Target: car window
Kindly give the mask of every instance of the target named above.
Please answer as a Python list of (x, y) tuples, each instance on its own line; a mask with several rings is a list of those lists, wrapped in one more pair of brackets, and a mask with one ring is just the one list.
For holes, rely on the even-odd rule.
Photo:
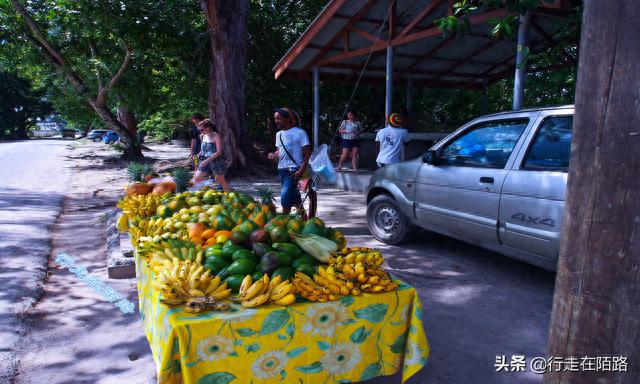
[(528, 152), (524, 162), (523, 168), (533, 170), (552, 170), (567, 171), (569, 163), (572, 134), (573, 116), (560, 116), (558, 117), (547, 117), (542, 123)]
[(503, 120), (482, 123), (472, 127), (462, 135), (444, 147), (441, 153), (443, 164), (462, 166), (474, 166), (498, 168), (503, 168), (507, 162), (512, 152), (514, 147), (528, 123), (529, 119), (525, 118), (521, 119)]

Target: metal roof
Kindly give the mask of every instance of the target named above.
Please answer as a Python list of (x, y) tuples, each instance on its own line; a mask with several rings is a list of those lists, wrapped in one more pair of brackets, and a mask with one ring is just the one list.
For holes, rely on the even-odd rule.
[[(517, 43), (509, 40), (489, 38), (491, 27), (486, 20), (508, 15), (507, 10), (479, 8), (469, 15), (471, 26), (467, 34), (461, 37), (446, 37), (434, 24), (435, 20), (451, 14), (451, 2), (446, 0), (331, 0), (306, 30), (274, 67), (275, 78), (304, 79), (310, 78), (310, 72), (314, 66), (319, 67), (322, 81), (333, 80), (347, 82), (355, 80), (365, 66), (364, 78), (371, 82), (383, 82), (385, 78), (385, 50), (388, 45), (394, 46), (394, 77), (396, 81), (411, 76), (414, 84), (435, 87), (477, 89), (482, 87), (484, 79), (490, 84), (513, 75)], [(574, 0), (556, 0), (551, 4), (544, 2), (533, 14), (529, 42), (530, 52), (535, 53), (558, 45), (556, 22), (566, 15)], [(567, 53), (564, 57), (566, 62), (553, 67), (575, 66), (576, 58)]]

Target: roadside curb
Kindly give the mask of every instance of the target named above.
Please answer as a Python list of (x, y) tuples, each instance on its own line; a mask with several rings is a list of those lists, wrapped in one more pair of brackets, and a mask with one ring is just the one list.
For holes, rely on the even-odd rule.
[(117, 229), (116, 225), (118, 214), (116, 209), (108, 211), (106, 219), (107, 251), (107, 259), (108, 277), (111, 279), (130, 279), (136, 276), (135, 272), (134, 251), (128, 233), (120, 233)]

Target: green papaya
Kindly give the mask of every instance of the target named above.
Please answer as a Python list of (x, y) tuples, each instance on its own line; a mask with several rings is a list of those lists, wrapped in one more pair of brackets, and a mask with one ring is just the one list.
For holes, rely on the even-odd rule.
[(273, 271), (279, 267), (278, 261), (278, 257), (277, 252), (271, 251), (263, 255), (260, 261), (260, 270), (264, 273), (266, 273), (270, 275)]
[(240, 249), (236, 251), (235, 251), (232, 256), (233, 261), (235, 261), (242, 258), (250, 258), (250, 259), (255, 261), (255, 257), (252, 251), (251, 251), (247, 249)]
[(296, 270), (294, 271), (303, 273), (310, 277), (312, 277), (316, 273), (316, 269), (317, 267), (311, 264), (301, 264), (294, 269)]
[(207, 258), (205, 262), (205, 268), (209, 269), (213, 275), (218, 274), (221, 270), (229, 265), (229, 262), (224, 259), (221, 257), (212, 256), (214, 257)]
[(291, 278), (293, 274), (293, 269), (289, 267), (282, 267), (278, 268), (273, 272), (271, 276), (272, 278), (279, 275), (282, 277), (282, 280), (286, 280), (291, 279)]
[(284, 252), (277, 252), (276, 254), (278, 267), (289, 266), (291, 265), (293, 257), (288, 253)]
[(240, 258), (232, 263), (224, 269), (219, 273), (220, 277), (224, 279), (225, 278), (231, 275), (245, 275), (253, 273), (256, 266), (256, 262), (252, 259), (246, 258)]
[(262, 257), (264, 254), (273, 250), (272, 247), (265, 243), (254, 243), (252, 249), (253, 247), (253, 251), (258, 257)]
[(289, 253), (291, 255), (295, 258), (300, 257), (304, 252), (303, 250), (296, 245), (291, 243), (272, 243), (272, 248), (278, 251), (283, 252)]
[(224, 256), (230, 260), (232, 260), (232, 257), (235, 252), (243, 248), (239, 246), (235, 245), (231, 243), (227, 243), (222, 249), (222, 252)]
[(292, 268), (296, 269), (301, 265), (308, 264), (313, 266), (317, 265), (317, 260), (310, 256), (303, 256), (303, 257), (293, 260), (291, 264)]
[(230, 276), (223, 280), (227, 283), (227, 287), (231, 289), (234, 294), (238, 292), (243, 280), (246, 275), (240, 274), (235, 274)]

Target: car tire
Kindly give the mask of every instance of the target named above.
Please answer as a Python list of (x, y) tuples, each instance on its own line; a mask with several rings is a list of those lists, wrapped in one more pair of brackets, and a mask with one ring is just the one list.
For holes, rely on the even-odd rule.
[(367, 206), (367, 225), (372, 235), (378, 240), (384, 243), (393, 245), (402, 243), (408, 238), (411, 227), (411, 223), (403, 213), (394, 198), (388, 195), (385, 194), (374, 197)]

